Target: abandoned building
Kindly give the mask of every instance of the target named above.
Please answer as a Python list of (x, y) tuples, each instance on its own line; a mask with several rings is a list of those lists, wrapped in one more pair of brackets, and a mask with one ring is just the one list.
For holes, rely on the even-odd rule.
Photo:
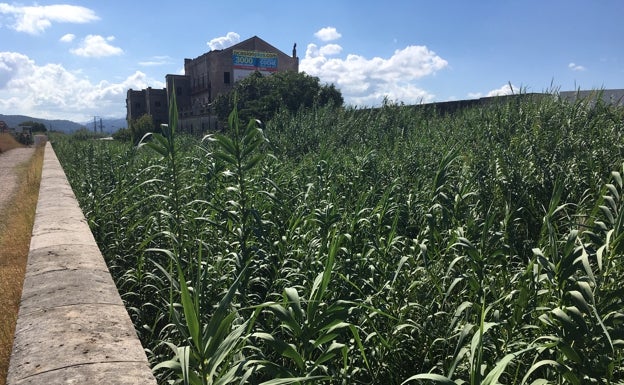
[(284, 71), (293, 71), (298, 72), (299, 62), (296, 52), (296, 44), (293, 48), (291, 57), (258, 37), (254, 36), (231, 47), (220, 50), (212, 50), (194, 59), (184, 59), (184, 75), (166, 74), (166, 88), (158, 89), (128, 90), (126, 102), (128, 128), (131, 122), (145, 114), (151, 115), (156, 127), (168, 122), (168, 102), (170, 93), (175, 92), (179, 119), (179, 129), (192, 133), (202, 133), (216, 128), (216, 119), (211, 108), (211, 104), (217, 96), (232, 89), (235, 82), (256, 71), (266, 74)]

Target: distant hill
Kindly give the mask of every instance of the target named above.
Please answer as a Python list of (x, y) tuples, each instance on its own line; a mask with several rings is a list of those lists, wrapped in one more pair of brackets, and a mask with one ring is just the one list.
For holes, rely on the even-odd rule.
[[(32, 121), (44, 124), (48, 130), (59, 131), (69, 133), (74, 132), (82, 128), (85, 128), (92, 131), (94, 127), (94, 121), (79, 123), (67, 120), (54, 120), (44, 119), (21, 115), (6, 115), (0, 114), (0, 120), (5, 121), (8, 126), (12, 128), (18, 128), (19, 124), (28, 121)], [(125, 119), (122, 118), (114, 119), (102, 119), (101, 124), (102, 132), (107, 133), (112, 133), (127, 126)], [(100, 119), (96, 119), (96, 128), (99, 133), (100, 130)]]
[[(127, 123), (125, 118), (111, 118), (107, 119), (103, 117), (101, 120), (102, 132), (107, 133), (113, 133), (117, 131), (121, 128), (127, 128)], [(93, 131), (94, 127), (94, 121), (93, 120), (86, 122), (80, 124), (88, 129), (88, 130)], [(98, 117), (95, 122), (95, 127), (98, 132), (100, 132), (100, 120)]]

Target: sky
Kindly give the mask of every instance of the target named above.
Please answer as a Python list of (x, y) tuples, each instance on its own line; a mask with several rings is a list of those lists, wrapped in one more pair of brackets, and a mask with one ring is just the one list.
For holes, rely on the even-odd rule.
[(88, 122), (95, 117), (122, 118), (126, 115), (125, 101), (127, 89), (163, 88), (166, 74), (183, 74), (184, 59), (197, 57), (213, 49), (222, 49), (254, 36), (259, 37), (290, 56), (296, 42), (300, 71), (319, 78), (323, 84), (333, 84), (341, 91), (347, 105), (358, 107), (378, 106), (386, 99), (391, 102), (413, 104), (476, 98), (514, 92), (538, 92), (624, 88), (624, 0), (447, 0), (425, 1), (417, 0), (211, 1), (129, 1), (125, 0), (39, 1), (4, 2), (0, 1), (0, 114)]

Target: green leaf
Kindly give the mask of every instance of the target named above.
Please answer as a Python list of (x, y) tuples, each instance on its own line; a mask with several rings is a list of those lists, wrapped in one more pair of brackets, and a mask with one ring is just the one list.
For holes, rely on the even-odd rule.
[(508, 354), (498, 361), (496, 365), (486, 376), (480, 385), (498, 384), (498, 380), (503, 373), (504, 373), (507, 366), (516, 356), (515, 352), (510, 354)]
[(339, 335), (339, 333), (327, 333), (316, 339), (312, 341), (311, 341), (314, 347), (318, 347), (323, 344), (333, 340), (337, 338)]
[(572, 290), (567, 292), (570, 296), (575, 305), (579, 307), (584, 313), (588, 314), (592, 314), (592, 312), (590, 306), (587, 302), (585, 298), (579, 291), (575, 290)]
[(264, 155), (262, 154), (257, 154), (246, 162), (242, 169), (245, 171), (247, 171), (255, 167), (264, 157)]
[(293, 308), (295, 315), (300, 322), (303, 320), (304, 314), (302, 309), (299, 295), (296, 288), (289, 287), (284, 289), (284, 298), (288, 303)]
[(570, 360), (575, 362), (576, 363), (580, 364), (582, 360), (581, 359), (581, 358), (575, 350), (569, 345), (562, 341), (561, 340), (558, 346), (559, 350)]
[(434, 381), (432, 382), (448, 385), (458, 385), (454, 381), (444, 376), (437, 374), (429, 373), (424, 374), (418, 374), (410, 377), (401, 383), (401, 385), (405, 384), (411, 381)]
[(583, 296), (592, 306), (595, 304), (593, 292), (591, 288), (590, 284), (584, 281), (578, 281), (577, 284)]
[(522, 385), (526, 383), (530, 377), (532, 373), (536, 371), (544, 366), (550, 366), (556, 369), (559, 373), (565, 372), (568, 368), (561, 364), (553, 360), (542, 360), (533, 364), (525, 374), (521, 383)]
[(623, 183), (622, 178), (620, 173), (616, 171), (612, 171), (611, 174), (620, 189), (624, 188), (623, 187)]
[(199, 321), (195, 307), (194, 301), (191, 297), (184, 275), (178, 264), (178, 278), (181, 291), (181, 300), (187, 327), (193, 343), (198, 352), (202, 352), (202, 343), (200, 335), (200, 328)]
[(367, 368), (370, 369), (370, 368), (365, 352), (357, 327), (354, 325), (350, 325), (349, 328), (355, 340), (361, 355), (364, 361)]
[(331, 377), (321, 376), (308, 376), (304, 377), (300, 377), (282, 378), (274, 379), (260, 383), (259, 385), (283, 385), (296, 384), (304, 382), (315, 381), (324, 381), (331, 380)]
[(216, 139), (216, 142), (222, 151), (230, 155), (235, 158), (238, 156), (238, 152), (234, 143), (231, 138), (227, 137), (227, 136), (219, 134), (217, 134), (213, 137)]
[(189, 375), (190, 359), (190, 347), (185, 346), (178, 349), (178, 353), (177, 355), (179, 359), (181, 368), (182, 378), (185, 385), (190, 384)]
[[(247, 328), (249, 320), (248, 321), (234, 328), (226, 337), (213, 343), (217, 344), (217, 346), (213, 351), (213, 352), (209, 357), (206, 367), (210, 370), (208, 374), (211, 378), (215, 376), (217, 371), (225, 361), (237, 351), (237, 347), (247, 338), (243, 338), (243, 335)], [(226, 331), (229, 330), (231, 323), (224, 322), (224, 327)]]
[(331, 243), (323, 272), (318, 275), (315, 280), (310, 294), (311, 302), (308, 306), (308, 315), (307, 313), (308, 320), (312, 320), (316, 315), (316, 311), (326, 293), (331, 277), (333, 270), (335, 258), (340, 247), (342, 237), (330, 235), (331, 239)]
[(272, 335), (268, 333), (264, 332), (257, 332), (252, 334), (252, 337), (256, 337), (261, 339), (268, 343), (274, 350), (284, 357), (291, 358), (302, 371), (306, 367), (303, 359), (299, 353), (295, 349), (292, 345), (287, 343), (280, 339), (276, 338)]
[(228, 164), (232, 165), (236, 165), (238, 163), (237, 162), (236, 158), (232, 155), (228, 153), (220, 152), (216, 152), (212, 155), (214, 155), (214, 157), (223, 161)]
[(560, 308), (556, 308), (552, 310), (551, 309), (551, 314), (565, 326), (569, 328), (570, 329), (574, 329), (576, 328), (576, 324), (568, 314), (566, 314), (564, 310)]
[(301, 336), (302, 332), (302, 329), (300, 325), (290, 312), (281, 305), (277, 304), (269, 305), (268, 309), (279, 318), (282, 322), (284, 327), (288, 328), (295, 336)]

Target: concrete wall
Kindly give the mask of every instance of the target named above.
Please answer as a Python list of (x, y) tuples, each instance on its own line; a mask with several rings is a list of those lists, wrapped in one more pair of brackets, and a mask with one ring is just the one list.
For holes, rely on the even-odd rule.
[(148, 365), (145, 353), (137, 337), (130, 319), (70, 186), (49, 142), (46, 147), (40, 191), (11, 359), (8, 374), (7, 385), (42, 384), (157, 384)]

